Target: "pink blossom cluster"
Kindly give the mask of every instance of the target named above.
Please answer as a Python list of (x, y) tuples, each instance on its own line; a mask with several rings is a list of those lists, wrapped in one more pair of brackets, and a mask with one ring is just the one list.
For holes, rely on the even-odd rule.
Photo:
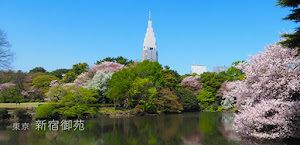
[(109, 62), (105, 61), (99, 64), (95, 64), (89, 71), (88, 69), (88, 72), (92, 72), (94, 75), (97, 71), (102, 70), (106, 73), (113, 72), (117, 72), (125, 67), (125, 65), (113, 62)]
[(243, 63), (241, 63), (236, 67), (246, 73), (246, 79), (242, 81), (229, 82), (227, 85), (227, 90), (222, 94), (229, 96), (237, 97), (237, 102), (239, 106), (239, 112), (235, 118), (235, 128), (243, 137), (253, 137), (267, 139), (280, 139), (292, 137), (293, 138), (300, 138), (300, 101), (299, 97), (300, 87), (300, 60), (299, 56), (296, 56), (296, 50), (280, 47), (282, 46), (276, 44), (265, 47), (265, 50), (254, 56), (250, 56), (250, 61)]
[(197, 94), (199, 90), (203, 89), (202, 88), (202, 85), (200, 81), (202, 79), (198, 76), (187, 76), (189, 77), (185, 77), (181, 82), (181, 86), (184, 87), (185, 87), (193, 92), (195, 93), (193, 94)]
[(105, 61), (99, 64), (96, 64), (90, 69), (86, 72), (83, 73), (78, 76), (74, 82), (74, 85), (82, 87), (87, 85), (87, 82), (91, 80), (96, 73), (97, 71), (102, 70), (104, 73), (117, 72), (125, 67), (125, 65), (113, 62), (109, 62)]
[(5, 84), (0, 84), (0, 93), (1, 93), (5, 90), (12, 87), (17, 86), (15, 84), (11, 83), (3, 83)]

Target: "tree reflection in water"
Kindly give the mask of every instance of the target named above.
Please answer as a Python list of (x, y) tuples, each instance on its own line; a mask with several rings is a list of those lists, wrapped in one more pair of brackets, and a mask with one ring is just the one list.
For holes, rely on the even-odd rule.
[(9, 145), (27, 144), (56, 145), (64, 144), (81, 145), (96, 145), (100, 144), (109, 145), (152, 145), (156, 144), (161, 145), (175, 145), (179, 144), (194, 145), (217, 145), (252, 144), (262, 145), (277, 144), (286, 144), (281, 142), (260, 142), (256, 140), (241, 140), (236, 134), (232, 127), (234, 115), (231, 113), (212, 113), (204, 112), (200, 113), (194, 113), (174, 114), (164, 115), (148, 116), (124, 118), (101, 118), (89, 120), (85, 120), (85, 131), (34, 131), (34, 124), (32, 123), (29, 131), (13, 131), (11, 127), (13, 124), (8, 124), (0, 123), (0, 144)]

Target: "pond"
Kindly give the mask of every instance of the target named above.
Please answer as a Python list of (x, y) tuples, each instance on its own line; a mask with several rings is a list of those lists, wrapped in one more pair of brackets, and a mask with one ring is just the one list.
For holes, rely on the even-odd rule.
[(167, 144), (172, 145), (224, 145), (247, 144), (251, 145), (255, 144), (260, 145), (269, 145), (293, 144), (297, 143), (269, 142), (261, 142), (254, 140), (242, 140), (237, 136), (232, 128), (233, 119), (234, 117), (233, 113), (217, 113), (199, 112), (197, 113), (188, 113), (137, 117), (119, 118), (101, 118), (86, 120), (84, 124), (85, 129), (82, 131), (61, 131), (39, 131), (35, 130), (35, 126), (34, 121), (31, 122), (27, 131), (22, 130), (18, 131), (12, 129), (12, 123), (0, 123), (0, 144), (7, 145), (58, 145), (64, 144), (69, 145), (96, 145), (100, 144), (109, 145), (155, 145), (153, 144), (163, 145)]

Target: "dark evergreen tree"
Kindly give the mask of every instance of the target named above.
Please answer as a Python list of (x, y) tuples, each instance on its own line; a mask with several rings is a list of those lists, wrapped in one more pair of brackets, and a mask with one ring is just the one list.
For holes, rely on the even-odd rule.
[[(292, 8), (292, 13), (287, 16), (288, 17), (282, 18), (285, 20), (289, 20), (293, 21), (297, 23), (300, 22), (300, 10), (299, 6), (300, 2), (299, 0), (277, 0), (277, 5), (279, 5), (282, 7), (288, 7)], [(288, 34), (287, 32), (281, 36), (285, 38), (285, 40), (279, 43), (283, 45), (284, 46), (289, 48), (293, 48), (298, 50), (298, 55), (300, 52), (299, 50), (300, 46), (300, 27), (297, 27), (295, 33)]]

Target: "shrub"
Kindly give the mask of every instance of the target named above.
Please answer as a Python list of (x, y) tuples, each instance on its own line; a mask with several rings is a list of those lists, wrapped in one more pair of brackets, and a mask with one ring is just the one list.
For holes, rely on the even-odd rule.
[(157, 106), (151, 102), (147, 102), (146, 104), (145, 102), (144, 109), (147, 113), (153, 114), (157, 113)]
[(3, 108), (0, 108), (0, 119), (6, 119), (10, 117), (10, 115), (8, 113), (7, 109)]
[(31, 115), (28, 113), (27, 114), (27, 110), (23, 108), (16, 108), (14, 111), (14, 113), (16, 116), (17, 117), (20, 119), (25, 119), (30, 118)]
[(40, 99), (36, 99), (35, 102), (41, 102), (41, 100)]
[(224, 112), (222, 111), (226, 110), (223, 106), (219, 106), (217, 112)]
[(36, 109), (36, 118), (39, 119), (43, 119), (52, 118), (54, 115), (54, 111), (55, 107), (53, 105), (49, 104), (42, 104), (44, 105), (39, 105)]
[(96, 96), (97, 98), (98, 94), (95, 90), (91, 90), (84, 88), (71, 86), (67, 88), (65, 88), (62, 90), (64, 93), (60, 100), (57, 102), (60, 107), (61, 108), (56, 109), (56, 112), (66, 117), (79, 117), (87, 114), (94, 115), (97, 113), (96, 108), (91, 106), (91, 104), (93, 104), (97, 101)]

